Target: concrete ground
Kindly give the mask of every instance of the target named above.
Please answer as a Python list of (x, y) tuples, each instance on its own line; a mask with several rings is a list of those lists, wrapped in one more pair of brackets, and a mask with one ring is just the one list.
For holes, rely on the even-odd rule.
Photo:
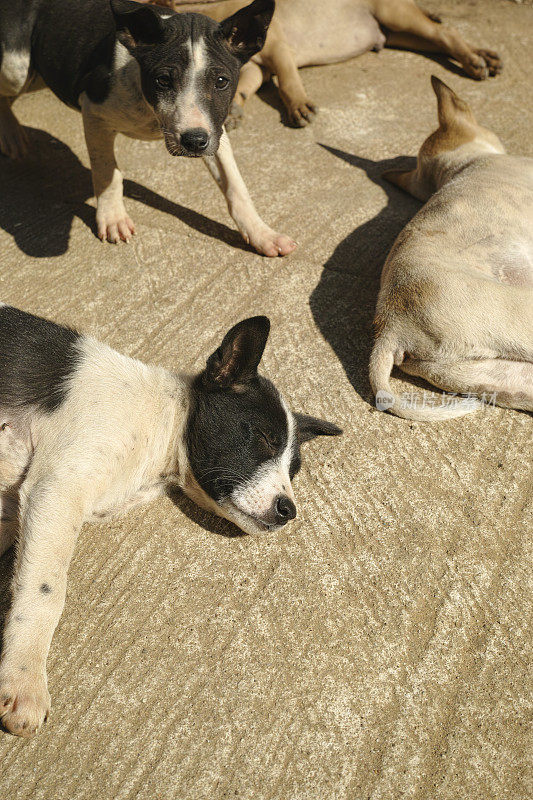
[[(103, 245), (94, 237), (94, 209), (80, 118), (45, 91), (17, 102), (19, 117), (31, 128), (32, 156), (25, 164), (0, 163), (0, 299), (88, 331), (128, 354), (173, 368), (199, 368), (229, 326), (247, 315), (266, 312), (274, 323), (263, 366), (295, 409), (331, 418), (346, 429), (343, 438), (310, 443), (295, 487), (300, 511), (296, 523), (271, 536), (247, 538), (183, 500), (158, 502), (107, 524), (84, 526), (71, 569), (66, 608), (52, 644), (48, 672), (54, 710), (38, 737), (28, 742), (0, 733), (0, 797), (39, 800), (364, 800), (527, 800), (533, 790), (526, 771), (530, 743), (526, 726), (531, 607), (528, 533), (532, 530), (531, 416), (497, 408), (447, 424), (413, 424), (374, 410), (367, 375), (372, 319), (381, 265), (397, 234), (419, 204), (379, 179), (385, 163), (400, 154), (412, 155), (435, 125), (436, 113), (429, 77), (432, 71), (455, 87), (514, 153), (531, 156), (532, 8), (503, 0), (424, 0), (477, 44), (498, 47), (506, 61), (503, 76), (480, 84), (425, 56), (397, 51), (374, 52), (349, 63), (304, 71), (304, 81), (322, 111), (311, 128), (295, 131), (280, 125), (279, 103), (272, 89), (250, 102), (246, 123), (231, 136), (237, 159), (263, 217), (298, 240), (299, 250), (288, 259), (266, 260), (242, 247), (216, 187), (199, 162), (170, 159), (162, 144), (121, 140), (117, 149), (126, 180), (127, 205), (139, 231), (131, 245)], [(11, 554), (0, 561), (1, 607), (5, 611)], [(398, 378), (397, 389), (407, 392), (415, 384)]]

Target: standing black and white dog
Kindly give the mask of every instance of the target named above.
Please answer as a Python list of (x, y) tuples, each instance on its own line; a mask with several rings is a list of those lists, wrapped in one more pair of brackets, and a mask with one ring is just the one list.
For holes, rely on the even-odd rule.
[(316, 436), (342, 433), (335, 425), (315, 418), (291, 413), (274, 385), (256, 372), (269, 334), (269, 319), (259, 316), (240, 322), (229, 331), (200, 374), (190, 378), (127, 357), (92, 338), (5, 305), (0, 307), (0, 555), (18, 538), (12, 604), (5, 625), (0, 674), (0, 718), (6, 730), (25, 737), (34, 734), (46, 718), (50, 705), (46, 674), (47, 653), (64, 604), (68, 566), (83, 520), (103, 517), (148, 500), (177, 485), (196, 502), (235, 523), (247, 533), (274, 531), (297, 516), (291, 480), (300, 467), (300, 444)]
[(257, 0), (219, 24), (201, 14), (184, 14), (125, 0), (0, 0), (0, 152), (17, 159), (26, 153), (28, 141), (10, 106), (19, 94), (47, 85), (64, 103), (81, 110), (97, 202), (96, 216), (98, 237), (111, 242), (128, 241), (135, 230), (123, 203), (122, 178), (114, 157), (115, 134), (146, 140), (163, 138), (171, 155), (202, 156), (225, 196), (229, 211), (245, 240), (264, 256), (288, 255), (296, 245), (289, 237), (276, 233), (263, 222), (256, 211), (235, 162), (223, 124), (236, 89), (241, 66), (263, 46), (274, 9), (274, 0)]

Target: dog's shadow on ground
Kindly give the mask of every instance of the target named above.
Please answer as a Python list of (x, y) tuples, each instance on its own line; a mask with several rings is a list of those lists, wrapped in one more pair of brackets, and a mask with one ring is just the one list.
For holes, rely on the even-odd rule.
[[(2, 187), (2, 202), (0, 206), (0, 227), (13, 236), (18, 247), (27, 255), (38, 258), (59, 256), (67, 252), (73, 218), (78, 217), (96, 234), (95, 209), (86, 202), (93, 194), (90, 172), (66, 144), (42, 130), (25, 127), (30, 143), (30, 155), (25, 161), (12, 161), (0, 155), (0, 183)], [(132, 180), (124, 180), (124, 193), (126, 200), (130, 198), (170, 215), (203, 234), (222, 241), (237, 249), (250, 250), (236, 231), (195, 211), (166, 198)]]
[(168, 487), (166, 494), (174, 505), (187, 517), (206, 531), (232, 539), (244, 537), (248, 535), (232, 523), (208, 511), (201, 508), (197, 505), (176, 485), (172, 485)]
[(381, 161), (373, 161), (321, 144), (331, 154), (346, 161), (357, 169), (364, 171), (370, 180), (381, 187), (387, 196), (387, 203), (375, 217), (359, 226), (339, 244), (324, 266), (319, 282), (310, 297), (310, 306), (316, 325), (339, 359), (351, 384), (361, 397), (372, 403), (372, 396), (368, 376), (368, 364), (373, 341), (372, 326), (382, 267), (395, 238), (420, 207), (420, 202), (380, 177), (388, 169), (413, 169), (417, 159), (404, 157)]

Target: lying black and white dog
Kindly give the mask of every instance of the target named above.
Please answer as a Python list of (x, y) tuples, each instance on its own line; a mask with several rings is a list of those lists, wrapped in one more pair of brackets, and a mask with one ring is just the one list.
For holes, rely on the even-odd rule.
[(233, 522), (248, 534), (275, 530), (297, 516), (291, 480), (300, 467), (300, 444), (319, 435), (335, 435), (342, 432), (332, 423), (290, 412), (275, 386), (256, 372), (271, 328), (267, 317), (258, 316), (240, 322), (229, 331), (200, 374), (190, 378), (127, 357), (94, 339), (5, 305), (0, 308), (0, 555), (18, 538), (12, 605), (4, 629), (4, 647), (0, 664), (0, 717), (6, 730), (22, 736), (32, 735), (45, 719), (50, 707), (46, 675), (47, 653), (64, 604), (68, 564), (83, 520), (105, 517), (156, 497), (176, 484), (196, 502)]
[(223, 124), (236, 89), (241, 66), (263, 46), (274, 9), (274, 0), (257, 0), (219, 24), (201, 14), (184, 14), (125, 0), (0, 0), (0, 152), (12, 158), (22, 157), (27, 149), (26, 136), (11, 110), (12, 101), (20, 94), (47, 85), (64, 103), (81, 110), (97, 202), (96, 216), (98, 236), (111, 242), (128, 241), (135, 230), (123, 204), (122, 177), (115, 160), (114, 143), (117, 132), (132, 138), (148, 140), (163, 138), (171, 155), (202, 156), (225, 196), (229, 211), (245, 240), (264, 256), (288, 255), (296, 245), (289, 237), (276, 233), (263, 222), (256, 211), (236, 165)]

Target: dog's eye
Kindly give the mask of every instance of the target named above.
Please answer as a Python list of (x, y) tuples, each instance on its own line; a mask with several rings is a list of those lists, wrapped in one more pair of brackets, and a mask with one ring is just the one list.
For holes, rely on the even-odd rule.
[(169, 75), (167, 74), (161, 74), (156, 77), (155, 81), (158, 86), (162, 88), (169, 88), (171, 85), (171, 79)]
[(222, 90), (226, 88), (229, 84), (229, 79), (223, 76), (218, 76), (216, 79), (215, 84), (216, 88)]
[(265, 433), (261, 429), (256, 429), (257, 434), (262, 443), (266, 445), (271, 452), (274, 453), (278, 450), (279, 446), (279, 442), (272, 436)]

